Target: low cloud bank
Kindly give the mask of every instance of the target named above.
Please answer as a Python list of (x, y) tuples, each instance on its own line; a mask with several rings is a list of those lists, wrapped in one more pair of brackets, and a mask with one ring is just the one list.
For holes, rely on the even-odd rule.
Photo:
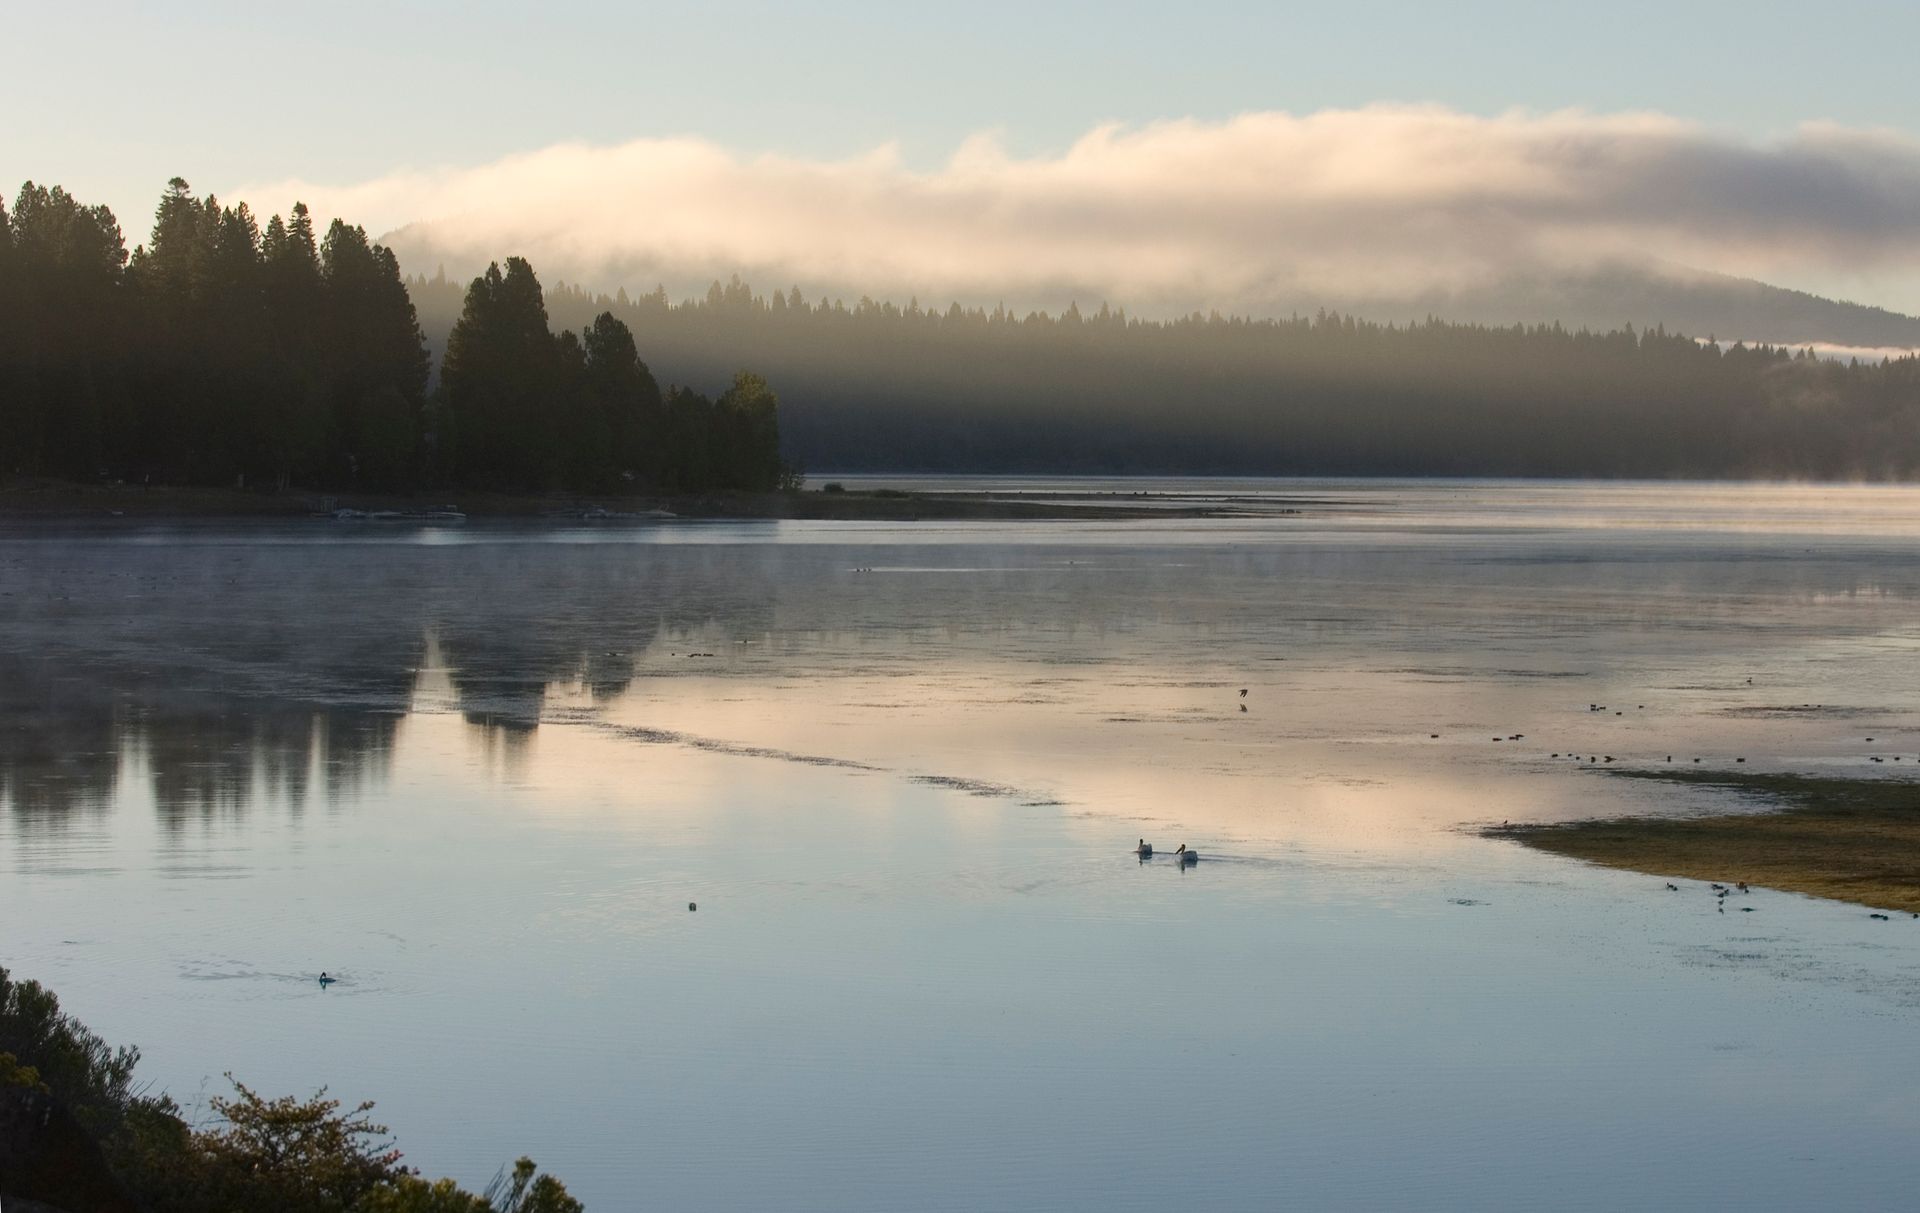
[(992, 135), (971, 138), (935, 171), (913, 171), (892, 146), (841, 161), (740, 155), (698, 138), (642, 139), (616, 146), (560, 145), (475, 167), (401, 173), (342, 187), (292, 181), (245, 187), (235, 194), (267, 210), (301, 197), (317, 210), (386, 231), (412, 270), (464, 273), (510, 253), (529, 257), (548, 282), (558, 277), (602, 287), (682, 286), (737, 272), (764, 286), (794, 283), (818, 293), (1057, 306), (1068, 298), (1109, 300), (1144, 310), (1270, 310), (1352, 299), (1391, 300), (1494, 290), (1505, 280), (1628, 264), (1670, 264), (1819, 287), (1847, 284), (1891, 294), (1890, 303), (1920, 299), (1920, 142), (1894, 133), (1809, 123), (1779, 141), (1751, 142), (1657, 113), (1517, 112), (1487, 118), (1436, 107), (1382, 106), (1311, 114), (1251, 113), (1223, 122), (1179, 121), (1095, 128), (1060, 155), (1012, 156)]

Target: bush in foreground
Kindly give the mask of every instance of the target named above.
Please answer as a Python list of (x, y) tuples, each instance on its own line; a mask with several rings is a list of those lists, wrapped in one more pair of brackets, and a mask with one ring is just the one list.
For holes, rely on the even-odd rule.
[[(0, 1100), (52, 1102), (91, 1139), (128, 1198), (155, 1213), (218, 1213), (271, 1209), (283, 1213), (582, 1213), (582, 1207), (553, 1176), (541, 1175), (532, 1159), (523, 1158), (477, 1195), (448, 1180), (427, 1181), (404, 1164), (385, 1127), (370, 1120), (371, 1101), (345, 1108), (323, 1088), (309, 1098), (266, 1098), (229, 1076), (235, 1094), (210, 1101), (217, 1121), (203, 1128), (189, 1125), (166, 1095), (147, 1095), (132, 1084), (138, 1049), (113, 1047), (60, 1009), (56, 995), (34, 981), (16, 981), (0, 967)], [(0, 1197), (57, 1204), (64, 1194), (87, 1192), (92, 1176), (47, 1174), (47, 1138), (33, 1129), (50, 1121), (44, 1109), (31, 1117), (0, 1121), (0, 1169)], [(89, 1199), (86, 1208), (76, 1203), (67, 1213), (123, 1205)], [(33, 1189), (13, 1191), (17, 1175), (32, 1175)]]

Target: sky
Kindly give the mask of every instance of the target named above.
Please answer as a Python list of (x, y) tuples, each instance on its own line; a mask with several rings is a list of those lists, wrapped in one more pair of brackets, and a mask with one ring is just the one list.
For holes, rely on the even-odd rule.
[[(631, 265), (743, 255), (732, 241), (652, 247), (638, 232), (675, 189), (656, 176), (699, 158), (721, 165), (687, 190), (682, 209), (713, 209), (702, 188), (789, 190), (809, 176), (830, 180), (800, 197), (816, 209), (847, 199), (846, 180), (885, 167), (863, 205), (892, 205), (874, 229), (921, 245), (989, 240), (988, 266), (1014, 263), (1052, 228), (1013, 232), (1018, 223), (1085, 200), (1058, 182), (1102, 140), (1135, 157), (1119, 176), (1184, 159), (1199, 174), (1251, 160), (1269, 174), (1242, 202), (1255, 210), (1285, 200), (1295, 155), (1313, 152), (1323, 188), (1339, 139), (1375, 140), (1371, 173), (1390, 184), (1393, 149), (1421, 136), (1409, 114), (1454, 133), (1446, 155), (1475, 161), (1483, 145), (1510, 176), (1544, 155), (1560, 190), (1597, 188), (1628, 214), (1580, 216), (1571, 240), (1564, 206), (1538, 231), (1524, 215), (1540, 192), (1480, 200), (1511, 221), (1486, 228), (1444, 218), (1434, 241), (1443, 262), (1472, 263), (1478, 247), (1578, 248), (1587, 259), (1662, 230), (1646, 199), (1686, 212), (1650, 251), (1663, 258), (1920, 312), (1916, 203), (1902, 203), (1920, 148), (1920, 91), (1910, 83), (1920, 4), (1637, 3), (1575, 6), (1486, 0), (1436, 4), (858, 4), (499, 4), (164, 5), (103, 0), (85, 6), (27, 5), (8, 14), (0, 62), (12, 113), (0, 127), (0, 177), (53, 182), (113, 207), (135, 242), (167, 177), (272, 211), (303, 197), (359, 201), (375, 235), (418, 219), (474, 240), (555, 242), (567, 231), (619, 234)], [(770, 271), (806, 269), (808, 249), (841, 246), (840, 264), (875, 272), (875, 288), (954, 288), (937, 267), (858, 244), (845, 222), (828, 229), (740, 216)], [(1159, 252), (1198, 255), (1193, 302), (1273, 230), (1244, 216), (1200, 218), (1198, 233)], [(1198, 196), (1191, 192), (1113, 217), (1099, 244), (1121, 246), (1158, 214), (1177, 227)], [(1427, 216), (1439, 160), (1429, 155), (1397, 213), (1373, 216), (1398, 230)], [(938, 187), (998, 159), (999, 178), (958, 202)], [(1398, 256), (1353, 272), (1409, 281), (1414, 240)], [(1001, 230), (941, 223), (970, 205), (1007, 216)], [(1297, 275), (1306, 283), (1342, 271), (1333, 255)], [(583, 217), (557, 189), (599, 192)], [(1196, 159), (1173, 144), (1180, 131), (1217, 157)], [(1322, 214), (1335, 213), (1353, 197), (1321, 188)], [(1351, 230), (1331, 246), (1364, 251), (1369, 234)], [(1711, 233), (1714, 206), (1728, 206), (1731, 235)], [(450, 192), (507, 182), (507, 198)], [(1838, 215), (1821, 229), (1821, 196), (1832, 189)], [(1823, 177), (1840, 147), (1847, 163), (1836, 186)], [(1285, 247), (1260, 272), (1287, 275)], [(568, 176), (529, 178), (573, 157)], [(801, 243), (770, 257), (764, 245), (779, 238)]]

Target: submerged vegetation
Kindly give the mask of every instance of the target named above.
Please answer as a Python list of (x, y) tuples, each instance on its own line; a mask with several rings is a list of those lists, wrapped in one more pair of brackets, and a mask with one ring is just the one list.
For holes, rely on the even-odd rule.
[[(741, 349), (781, 387), (783, 439), (788, 456), (807, 467), (881, 471), (1884, 478), (1920, 476), (1920, 357), (1853, 365), (1818, 359), (1808, 349), (1699, 341), (1662, 328), (1656, 315), (1600, 333), (1548, 323), (1502, 327), (1434, 321), (1394, 326), (1331, 313), (1266, 320), (1206, 313), (1155, 321), (1107, 307), (1058, 313), (806, 298), (798, 288), (759, 293), (737, 278), (677, 303), (662, 289), (636, 297), (557, 285), (545, 298), (557, 324), (570, 327), (608, 313), (632, 329), (657, 369), (687, 381), (724, 376)], [(444, 338), (463, 305), (460, 285), (440, 276), (408, 280), (430, 345)]]
[(320, 236), (303, 204), (261, 226), (247, 206), (195, 198), (177, 177), (160, 198), (150, 240), (129, 254), (118, 221), (105, 206), (86, 206), (59, 187), (22, 185), (11, 212), (0, 204), (0, 473), (163, 484), (339, 487), (398, 490), (433, 487), (652, 491), (769, 490), (781, 484), (777, 400), (764, 379), (740, 372), (717, 400), (683, 388), (659, 389), (624, 323), (608, 315), (583, 319), (580, 332), (551, 333), (534, 268), (516, 257), (471, 282), (452, 323), (439, 391), (430, 391), (430, 358), (395, 256), (339, 218)]
[(113, 1048), (61, 1008), (54, 994), (35, 982), (15, 980), (0, 967), (0, 1196), (78, 1213), (145, 1209), (155, 1213), (233, 1213), (240, 1210), (274, 1210), (278, 1213), (581, 1213), (562, 1183), (524, 1158), (477, 1195), (448, 1180), (426, 1181), (405, 1165), (383, 1126), (370, 1121), (371, 1102), (345, 1109), (323, 1089), (310, 1098), (265, 1098), (235, 1080), (233, 1096), (212, 1098), (213, 1123), (191, 1126), (171, 1099), (136, 1088), (132, 1075), (140, 1053), (131, 1047)]
[(1540, 849), (1612, 867), (1705, 880), (1738, 881), (1920, 915), (1920, 784), (1903, 780), (1696, 772), (1617, 770), (1609, 775), (1729, 789), (1768, 800), (1780, 811), (1699, 817), (1637, 817), (1499, 828), (1495, 833)]

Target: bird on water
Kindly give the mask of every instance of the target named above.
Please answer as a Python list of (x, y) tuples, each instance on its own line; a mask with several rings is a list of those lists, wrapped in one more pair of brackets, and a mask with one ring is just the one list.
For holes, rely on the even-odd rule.
[(1153, 851), (1153, 845), (1146, 842), (1143, 837), (1139, 841), (1135, 852), (1142, 858), (1152, 857)]

